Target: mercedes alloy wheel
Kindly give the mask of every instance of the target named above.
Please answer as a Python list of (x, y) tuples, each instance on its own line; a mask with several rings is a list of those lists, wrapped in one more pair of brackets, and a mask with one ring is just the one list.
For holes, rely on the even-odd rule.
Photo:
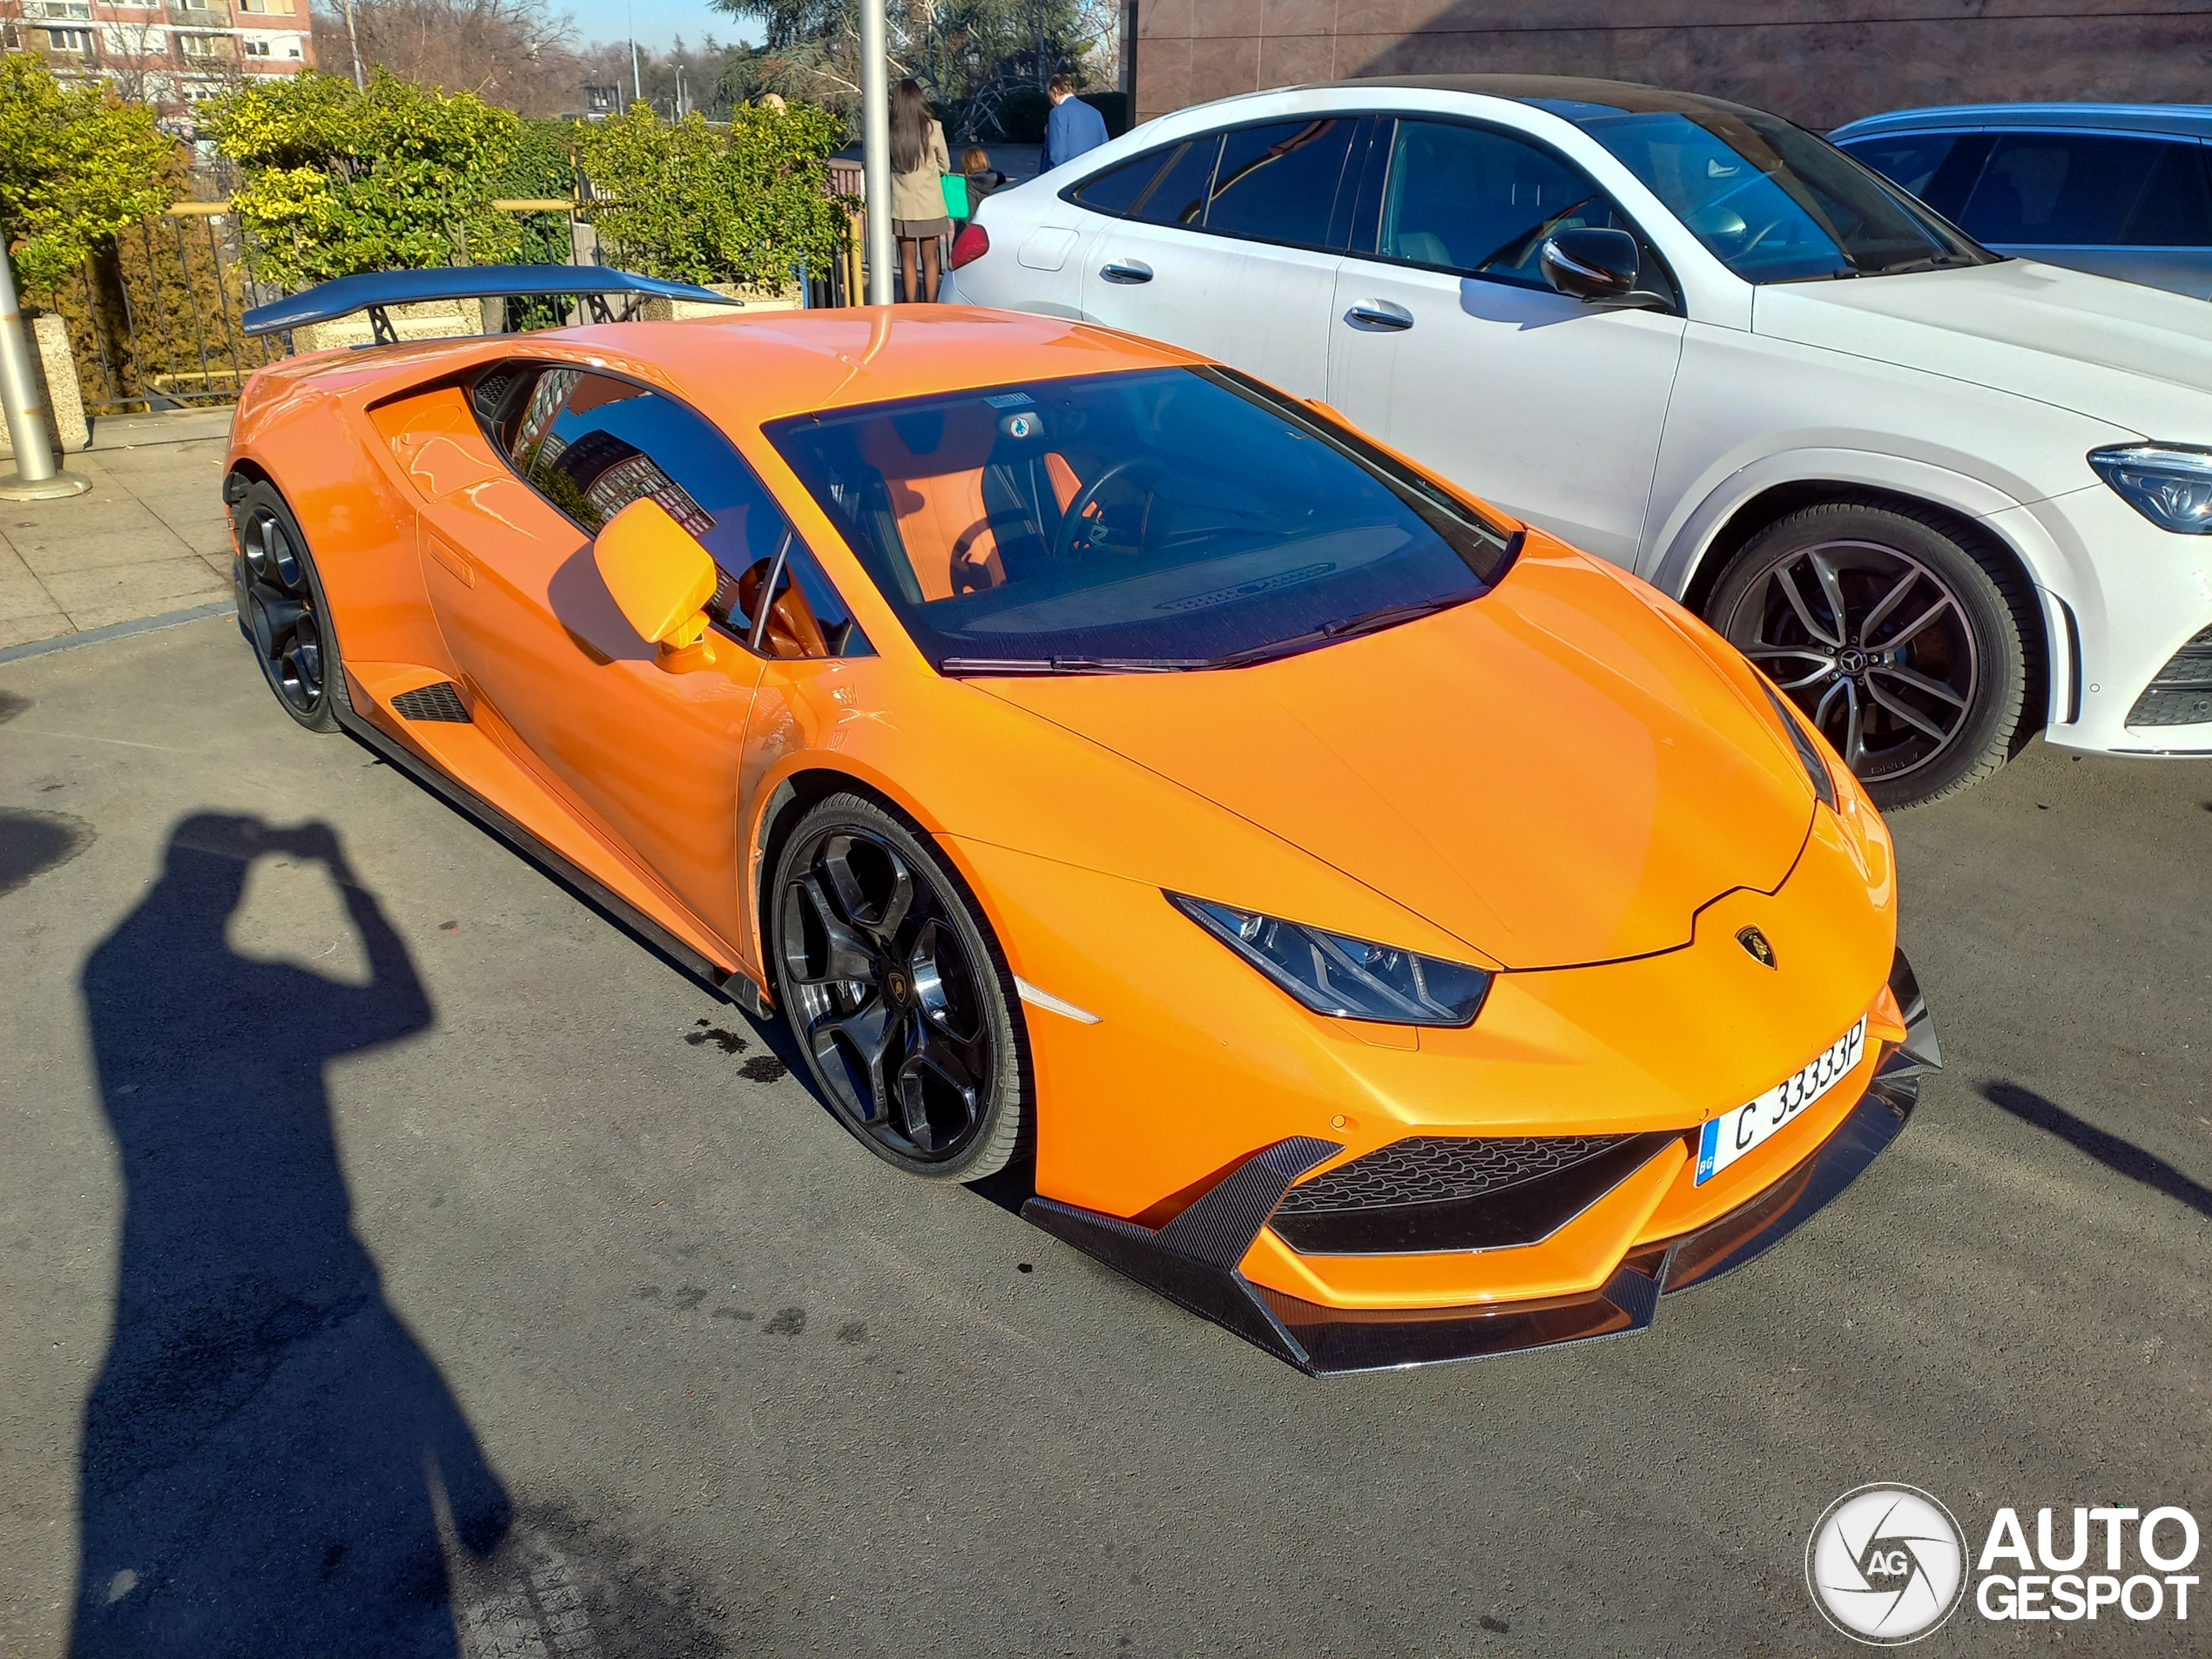
[(1708, 620), (1798, 705), (1881, 806), (1901, 806), (1932, 799), (1988, 774), (2003, 764), (2021, 718), (2027, 676), (2020, 602), (2006, 591), (2006, 569), (1926, 521), (1885, 505), (1834, 502), (1794, 512), (1752, 539), (1728, 566), (1708, 605)]

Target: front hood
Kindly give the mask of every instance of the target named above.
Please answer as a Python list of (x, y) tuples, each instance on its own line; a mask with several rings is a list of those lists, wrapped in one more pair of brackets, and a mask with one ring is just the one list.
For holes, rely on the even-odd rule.
[[(1534, 968), (1616, 960), (1686, 944), (1699, 907), (1738, 887), (1771, 893), (1789, 873), (1808, 833), (1811, 788), (1747, 668), (1727, 669), (1696, 640), (1696, 625), (1640, 583), (1534, 533), (1500, 587), (1478, 601), (1376, 634), (1248, 669), (1167, 674), (977, 679), (971, 685), (1075, 732), (1244, 818), (1424, 917), (1502, 966)], [(1264, 910), (1269, 894), (1223, 891), (1197, 895)]]
[(2212, 442), (2212, 310), (2203, 300), (2029, 260), (2012, 260), (1987, 266), (1872, 278), (1763, 286), (1757, 290), (1753, 329), (1763, 335), (1915, 368), (2018, 395), (2114, 424), (2143, 437)]

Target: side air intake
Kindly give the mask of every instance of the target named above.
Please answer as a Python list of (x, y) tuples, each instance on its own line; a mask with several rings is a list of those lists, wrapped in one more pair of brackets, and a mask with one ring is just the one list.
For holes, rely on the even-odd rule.
[(411, 722), (469, 723), (471, 717), (461, 699), (458, 687), (451, 682), (440, 682), (401, 694), (393, 698), (392, 707), (403, 718)]

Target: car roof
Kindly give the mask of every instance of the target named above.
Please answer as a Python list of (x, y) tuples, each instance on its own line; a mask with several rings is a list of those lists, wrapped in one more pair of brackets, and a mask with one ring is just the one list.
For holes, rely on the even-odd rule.
[(1469, 73), (1366, 77), (1308, 84), (1298, 91), (1332, 91), (1379, 88), (1460, 93), (1502, 99), (1542, 107), (1572, 119), (1582, 113), (1762, 113), (1748, 106), (1713, 97), (1635, 83), (1586, 77)]
[(1928, 106), (1886, 112), (1863, 118), (1837, 129), (1831, 138), (1848, 138), (1885, 132), (1967, 127), (2084, 129), (2096, 131), (2153, 132), (2195, 137), (2212, 137), (2212, 105), (2151, 105), (2085, 102), (2044, 102)]

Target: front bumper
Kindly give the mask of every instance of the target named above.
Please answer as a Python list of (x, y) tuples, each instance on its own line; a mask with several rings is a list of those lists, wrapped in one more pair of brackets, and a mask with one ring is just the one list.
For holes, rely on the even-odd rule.
[(1239, 1265), (1295, 1181), (1341, 1150), (1328, 1141), (1294, 1136), (1264, 1149), (1159, 1229), (1042, 1197), (1029, 1199), (1022, 1214), (1042, 1229), (1312, 1375), (1394, 1368), (1632, 1333), (1650, 1325), (1662, 1298), (1728, 1273), (1763, 1253), (1838, 1195), (1901, 1130), (1914, 1108), (1922, 1077), (1942, 1064), (1934, 1023), (1902, 952), (1898, 953), (1889, 984), (1907, 1024), (1905, 1040), (1883, 1058), (1858, 1103), (1811, 1154), (1751, 1198), (1688, 1233), (1634, 1247), (1598, 1290), (1582, 1294), (1460, 1307), (1352, 1309), (1321, 1305), (1249, 1279)]
[(2040, 593), (2050, 651), (2050, 705), (2044, 736), (2054, 745), (2087, 752), (2130, 755), (2212, 754), (2212, 718), (2195, 719), (2193, 709), (2175, 709), (2170, 698), (2144, 696), (2195, 637), (2212, 628), (2212, 536), (2179, 536), (2156, 528), (2101, 483), (1991, 515), (1988, 525), (2027, 552)]

